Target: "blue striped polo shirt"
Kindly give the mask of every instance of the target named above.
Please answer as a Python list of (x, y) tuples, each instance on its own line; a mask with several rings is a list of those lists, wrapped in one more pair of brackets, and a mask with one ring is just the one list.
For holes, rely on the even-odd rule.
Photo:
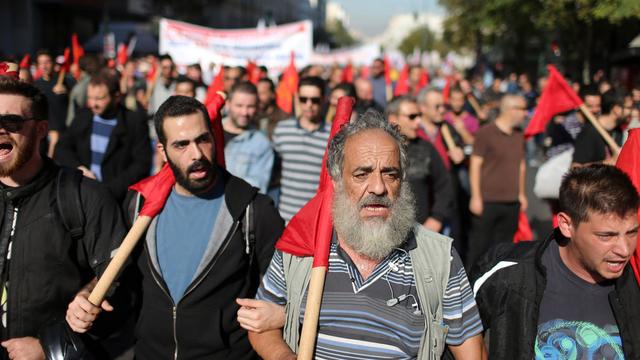
[[(421, 336), (425, 330), (425, 318), (419, 303), (411, 259), (408, 252), (416, 246), (415, 238), (411, 237), (404, 246), (395, 250), (377, 266), (367, 279), (363, 280), (356, 267), (335, 240), (331, 247), (320, 316), (316, 350), (316, 359), (415, 359), (418, 354)], [(450, 345), (460, 345), (467, 339), (481, 333), (483, 329), (473, 294), (462, 263), (456, 251), (452, 247), (452, 258), (449, 277), (443, 300), (443, 321), (450, 328), (445, 341)], [(276, 251), (258, 292), (256, 298), (283, 305), (287, 302), (282, 251)], [(306, 293), (302, 300), (300, 322), (305, 317)], [(403, 298), (396, 304), (390, 307), (387, 302), (394, 298)]]
[(280, 214), (285, 221), (289, 221), (316, 193), (319, 183), (320, 172), (323, 166), (322, 162), (331, 130), (330, 124), (322, 123), (318, 129), (310, 132), (300, 126), (298, 120), (292, 119), (280, 121), (274, 129), (273, 138), (274, 146), (280, 157), (282, 162), (281, 193), (278, 207)]
[(95, 174), (98, 181), (102, 181), (102, 175), (101, 168), (105, 153), (108, 146), (111, 133), (117, 123), (117, 119), (104, 119), (98, 115), (94, 115), (90, 142), (91, 150), (91, 161), (90, 170)]

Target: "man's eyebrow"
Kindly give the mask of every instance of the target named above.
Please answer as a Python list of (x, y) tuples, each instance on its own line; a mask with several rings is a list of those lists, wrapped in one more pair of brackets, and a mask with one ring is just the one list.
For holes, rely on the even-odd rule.
[(191, 141), (189, 140), (176, 140), (171, 143), (171, 144), (175, 146), (176, 145), (186, 145)]
[(638, 231), (640, 227), (640, 226), (636, 226), (636, 227), (628, 231), (627, 230), (627, 234), (631, 234), (635, 232), (639, 232)]
[(356, 168), (355, 167), (354, 172), (361, 171), (370, 172), (374, 169), (370, 166), (360, 166)]
[(381, 171), (384, 172), (398, 172), (401, 170), (397, 167), (393, 166), (388, 166), (390, 167), (383, 167)]

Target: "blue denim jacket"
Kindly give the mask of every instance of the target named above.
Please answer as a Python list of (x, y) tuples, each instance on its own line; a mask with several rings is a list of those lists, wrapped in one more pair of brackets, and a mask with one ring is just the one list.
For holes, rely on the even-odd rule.
[(259, 188), (261, 193), (266, 194), (270, 180), (274, 159), (274, 154), (271, 144), (265, 135), (257, 129), (249, 129), (230, 140), (225, 146), (225, 160), (227, 170), (232, 174), (246, 181), (252, 185)]

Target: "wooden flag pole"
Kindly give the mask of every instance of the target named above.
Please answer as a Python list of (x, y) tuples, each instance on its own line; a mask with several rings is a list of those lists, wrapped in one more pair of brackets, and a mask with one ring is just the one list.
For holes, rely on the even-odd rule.
[(321, 305), (327, 267), (319, 266), (311, 269), (311, 277), (308, 289), (308, 293), (299, 346), (297, 356), (297, 360), (311, 360), (313, 357), (317, 332), (320, 309)]
[(100, 277), (97, 283), (88, 298), (90, 302), (96, 306), (100, 306), (110, 287), (138, 242), (147, 229), (151, 222), (152, 218), (144, 215), (140, 215), (133, 224), (131, 228), (123, 240), (119, 248), (104, 272)]
[(387, 101), (391, 101), (393, 98), (393, 90), (391, 84), (387, 84), (385, 85), (386, 95)]
[(581, 111), (587, 118), (594, 127), (605, 141), (610, 148), (614, 154), (618, 154), (620, 152), (620, 148), (615, 142), (608, 132), (606, 131), (589, 110), (583, 102), (579, 108)]

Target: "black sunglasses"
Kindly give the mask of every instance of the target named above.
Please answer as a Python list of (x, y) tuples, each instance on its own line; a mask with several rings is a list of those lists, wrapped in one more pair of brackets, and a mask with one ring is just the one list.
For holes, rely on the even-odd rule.
[(13, 114), (5, 114), (0, 116), (0, 127), (4, 129), (9, 132), (13, 133), (18, 132), (22, 129), (25, 122), (32, 119), (27, 119), (19, 115)]
[(420, 118), (422, 115), (422, 113), (413, 113), (409, 114), (407, 114), (403, 115), (405, 116), (411, 120), (415, 120), (416, 118)]
[(310, 100), (312, 103), (313, 104), (317, 105), (321, 103), (321, 98), (319, 97), (310, 97), (300, 96), (299, 99), (302, 104), (306, 103)]

